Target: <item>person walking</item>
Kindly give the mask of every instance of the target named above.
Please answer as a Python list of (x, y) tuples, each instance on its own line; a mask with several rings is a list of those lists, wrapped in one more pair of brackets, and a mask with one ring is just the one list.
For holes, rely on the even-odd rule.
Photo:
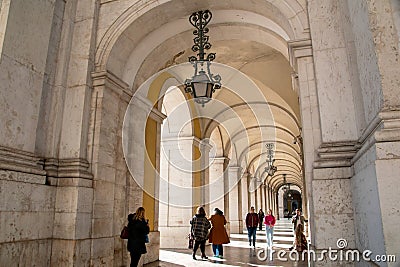
[(303, 232), (304, 230), (303, 225), (301, 224), (299, 224), (296, 229), (295, 234), (295, 245), (296, 251), (301, 252), (302, 252), (305, 250), (307, 250), (307, 241), (305, 236)]
[(296, 230), (299, 225), (302, 225), (302, 229), (304, 229), (304, 223), (308, 221), (309, 220), (306, 220), (299, 209), (296, 209), (295, 212), (295, 214), (292, 219), (293, 226), (293, 230), (295, 235), (295, 239), (293, 243), (293, 246), (288, 250), (292, 250), (295, 246), (296, 238)]
[(250, 247), (253, 243), (253, 247), (255, 248), (256, 236), (257, 227), (259, 223), (259, 219), (258, 214), (257, 214), (254, 212), (255, 210), (253, 206), (252, 206), (249, 213), (246, 216), (246, 226), (248, 233), (249, 245)]
[(298, 209), (295, 210), (295, 214), (292, 218), (292, 222), (294, 225), (293, 230), (295, 231), (297, 227), (297, 226), (301, 224), (303, 227), (304, 230), (304, 223), (307, 222), (307, 221), (301, 213), (302, 212)]
[(145, 210), (143, 207), (139, 207), (135, 213), (128, 215), (128, 238), (127, 249), (130, 253), (131, 259), (130, 267), (134, 267), (138, 266), (141, 255), (147, 253), (145, 242), (146, 242), (146, 237), (149, 233), (148, 220), (145, 219)]
[(198, 207), (195, 215), (190, 222), (191, 226), (191, 233), (194, 238), (194, 243), (193, 252), (192, 256), (194, 260), (198, 260), (196, 258), (196, 252), (200, 245), (201, 254), (201, 258), (204, 259), (208, 259), (208, 258), (205, 253), (205, 244), (207, 239), (208, 233), (208, 229), (212, 228), (210, 223), (206, 217), (206, 215), (205, 211), (203, 207)]
[(272, 249), (273, 239), (274, 226), (276, 222), (276, 220), (274, 216), (272, 214), (272, 209), (269, 209), (266, 217), (265, 218), (264, 224), (266, 225), (266, 233), (267, 247), (271, 249)]
[(230, 241), (228, 235), (226, 231), (225, 226), (227, 222), (224, 215), (222, 211), (217, 208), (214, 209), (215, 213), (215, 214), (210, 217), (210, 221), (212, 225), (209, 236), (209, 243), (212, 243), (212, 247), (214, 255), (214, 257), (217, 257), (222, 258), (223, 256), (223, 244), (227, 244), (231, 242)]
[(262, 228), (262, 227), (265, 215), (263, 211), (262, 210), (261, 208), (258, 213), (259, 221), (259, 229), (261, 232)]

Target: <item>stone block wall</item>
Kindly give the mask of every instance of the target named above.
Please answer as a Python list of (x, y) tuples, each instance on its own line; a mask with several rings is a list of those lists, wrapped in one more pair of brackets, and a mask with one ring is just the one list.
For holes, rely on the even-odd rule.
[(356, 248), (360, 251), (368, 249), (372, 251), (376, 255), (385, 253), (384, 244), (381, 208), (379, 202), (379, 196), (377, 184), (377, 178), (375, 166), (376, 155), (376, 151), (375, 147), (370, 147), (361, 158), (354, 163), (354, 175), (351, 180), (352, 195), (354, 206), (354, 219), (356, 242)]
[[(0, 261), (1, 265), (10, 263), (21, 266), (49, 266), (50, 262), (52, 247), (52, 239), (54, 226), (54, 217), (56, 193), (55, 188), (41, 183), (33, 182), (33, 178), (44, 182), (44, 176), (29, 174), (22, 174), (18, 172), (0, 170)], [(25, 181), (21, 181), (22, 177)]]

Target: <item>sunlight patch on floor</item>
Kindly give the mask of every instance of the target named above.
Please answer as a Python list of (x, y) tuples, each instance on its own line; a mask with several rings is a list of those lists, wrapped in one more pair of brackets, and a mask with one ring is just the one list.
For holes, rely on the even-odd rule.
[(205, 260), (200, 260), (200, 256), (197, 256), (198, 260), (193, 260), (191, 255), (189, 254), (174, 252), (170, 251), (160, 250), (160, 260), (164, 262), (166, 262), (187, 266), (201, 266), (199, 267), (206, 266), (215, 266), (216, 263), (217, 265), (222, 267), (227, 266), (236, 266), (234, 265), (223, 264), (224, 261), (226, 261), (225, 259), (221, 259), (212, 257), (209, 257), (209, 261)]

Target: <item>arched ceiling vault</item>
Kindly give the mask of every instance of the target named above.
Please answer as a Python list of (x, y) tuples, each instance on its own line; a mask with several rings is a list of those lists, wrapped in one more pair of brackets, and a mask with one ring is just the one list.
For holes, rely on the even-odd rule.
[[(278, 188), (280, 184), (281, 185), (284, 184), (283, 178), (282, 180), (280, 177), (275, 176), (271, 178), (266, 180), (266, 184), (267, 184), (274, 189)], [(302, 188), (302, 183), (301, 178), (292, 176), (291, 175), (287, 175), (286, 179), (286, 183), (294, 184)]]
[[(227, 65), (238, 70), (252, 80), (263, 97), (259, 103), (250, 103), (239, 97), (229, 88), (224, 88), (215, 93), (215, 98), (225, 104), (227, 110), (222, 109), (217, 118), (203, 120), (203, 137), (210, 137), (214, 131), (219, 131), (213, 138), (221, 138), (217, 141), (220, 156), (232, 155), (234, 147), (235, 160), (231, 159), (232, 163), (257, 172), (265, 166), (266, 150), (264, 146), (266, 142), (274, 142), (276, 147), (276, 163), (282, 170), (287, 172), (289, 180), (301, 187), (301, 149), (298, 144), (293, 144), (293, 140), (301, 134), (300, 108), (297, 95), (292, 88), (291, 75), (293, 71), (288, 59), (287, 41), (310, 38), (305, 4), (304, 0), (254, 0), (250, 1), (236, 0), (203, 1), (181, 0), (164, 0), (162, 1), (148, 1), (147, 5), (134, 4), (118, 17), (99, 39), (96, 55), (96, 70), (104, 68), (121, 78), (130, 85), (133, 91), (155, 73), (173, 65), (187, 62), (188, 56), (196, 54), (191, 51), (193, 37), (192, 28), (188, 21), (189, 15), (195, 11), (207, 9), (213, 11), (213, 18), (209, 26), (211, 48), (208, 52), (216, 52), (216, 62)], [(236, 127), (235, 120), (226, 114), (227, 111), (241, 119), (242, 128)], [(275, 187), (282, 181), (281, 175), (275, 175), (270, 182)], [(272, 117), (264, 121), (266, 112)]]
[[(100, 68), (105, 66), (116, 65), (114, 61), (118, 61), (118, 59), (126, 59), (132, 53), (132, 49), (138, 46), (145, 37), (163, 27), (163, 35), (160, 39), (166, 39), (177, 32), (181, 32), (191, 27), (182, 22), (185, 22), (190, 14), (199, 10), (210, 9), (215, 14), (213, 22), (217, 23), (226, 22), (250, 22), (255, 25), (259, 25), (269, 29), (286, 40), (304, 39), (309, 37), (309, 28), (305, 3), (300, 0), (283, 0), (279, 1), (271, 0), (255, 0), (250, 2), (241, 0), (221, 0), (217, 1), (205, 0), (201, 1), (183, 0), (151, 0), (146, 2), (138, 1), (134, 2), (121, 15), (115, 12), (107, 15), (112, 18), (109, 25), (104, 25), (99, 30), (99, 35), (96, 54), (96, 67)], [(167, 25), (174, 30), (169, 33)], [(127, 49), (121, 49), (125, 46), (131, 47), (131, 50)], [(117, 75), (120, 73), (113, 72)], [(174, 25), (168, 25), (174, 23)]]
[[(290, 163), (294, 165), (298, 168), (299, 172), (302, 169), (299, 167), (301, 164), (300, 158), (297, 156), (282, 150), (275, 150), (275, 155), (274, 159), (277, 161), (281, 160), (285, 162)], [(249, 161), (249, 166), (256, 164), (257, 164), (257, 161), (263, 161), (263, 162), (260, 166), (260, 167), (265, 165), (267, 160), (263, 160), (268, 156), (267, 152), (264, 152), (257, 155)]]

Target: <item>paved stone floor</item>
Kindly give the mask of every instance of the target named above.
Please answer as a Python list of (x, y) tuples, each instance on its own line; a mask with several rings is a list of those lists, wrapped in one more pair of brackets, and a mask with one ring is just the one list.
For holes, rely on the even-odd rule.
[[(289, 266), (297, 266), (299, 267), (308, 266), (307, 261), (294, 261), (289, 258), (288, 253), (293, 241), (292, 226), (291, 222), (285, 219), (277, 222), (274, 232), (274, 242), (273, 249), (276, 251), (273, 255), (273, 260), (268, 259), (264, 260), (260, 260), (257, 256), (257, 254), (263, 251), (266, 246), (265, 233), (264, 229), (257, 232), (257, 239), (256, 248), (249, 247), (248, 239), (246, 233), (242, 234), (231, 234), (231, 243), (224, 246), (224, 258), (222, 259), (212, 257), (212, 251), (211, 246), (206, 246), (206, 253), (209, 259), (204, 261), (200, 260), (200, 251), (197, 252), (197, 261), (193, 260), (191, 255), (192, 251), (188, 249), (160, 250), (160, 261), (155, 263), (144, 265), (147, 267), (167, 267), (190, 266), (247, 266), (280, 266), (284, 267)], [(277, 254), (281, 250), (285, 251), (287, 261), (278, 260)], [(265, 254), (261, 254), (263, 257)]]

